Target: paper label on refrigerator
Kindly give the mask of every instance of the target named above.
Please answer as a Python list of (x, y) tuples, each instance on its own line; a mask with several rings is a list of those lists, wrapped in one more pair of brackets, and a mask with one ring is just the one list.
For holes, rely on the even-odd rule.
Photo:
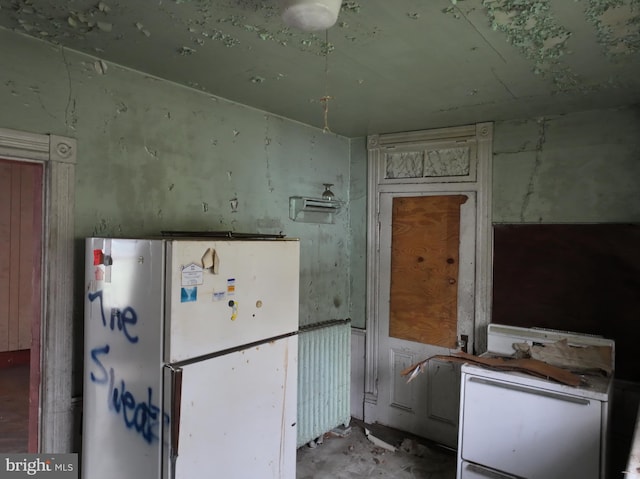
[(227, 295), (231, 296), (235, 294), (236, 286), (236, 282), (235, 278), (228, 278), (227, 281)]
[(189, 302), (193, 302), (197, 301), (197, 286), (192, 286), (194, 287), (182, 287), (181, 290), (181, 301), (182, 303)]
[(191, 286), (203, 284), (203, 268), (193, 263), (182, 268), (181, 277), (181, 286)]

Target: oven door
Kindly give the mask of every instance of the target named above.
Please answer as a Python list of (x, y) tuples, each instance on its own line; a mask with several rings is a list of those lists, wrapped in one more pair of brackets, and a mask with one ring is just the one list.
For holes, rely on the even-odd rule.
[[(516, 374), (485, 371), (477, 375), (463, 372), (461, 396), (462, 405), (460, 420), (460, 461), (472, 462), (506, 474), (529, 479), (565, 479), (571, 477), (586, 479), (599, 479), (601, 469), (601, 434), (602, 402), (593, 399), (567, 393), (556, 385), (545, 381), (531, 381), (529, 377), (522, 377)], [(539, 385), (548, 384), (548, 389)]]

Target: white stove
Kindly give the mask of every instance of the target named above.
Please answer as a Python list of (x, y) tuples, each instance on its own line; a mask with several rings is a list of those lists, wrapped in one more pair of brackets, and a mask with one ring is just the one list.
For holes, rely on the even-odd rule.
[[(605, 474), (607, 429), (612, 395), (613, 375), (606, 377), (600, 374), (583, 374), (580, 386), (574, 387), (518, 372), (493, 370), (470, 364), (462, 365), (457, 479), (504, 478), (549, 479), (603, 479)], [(490, 324), (488, 332), (488, 352), (484, 355), (497, 356), (514, 356), (513, 343), (548, 344), (564, 339), (572, 346), (610, 346), (613, 354), (614, 342), (603, 338), (573, 333)]]

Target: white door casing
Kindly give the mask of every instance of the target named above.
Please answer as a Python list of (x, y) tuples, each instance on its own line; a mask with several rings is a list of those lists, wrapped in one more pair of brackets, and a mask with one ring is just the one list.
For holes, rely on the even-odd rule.
[(40, 343), (41, 347), (40, 362), (41, 372), (39, 437), (38, 452), (64, 453), (72, 451), (73, 431), (72, 389), (73, 323), (73, 262), (75, 183), (75, 168), (77, 149), (75, 139), (53, 135), (39, 134), (0, 128), (0, 156), (9, 160), (41, 162), (44, 166), (43, 222), (42, 287), (42, 318)]
[(415, 342), (389, 337), (389, 319), (392, 206), (393, 198), (435, 195), (465, 195), (467, 199), (460, 209), (460, 247), (458, 293), (458, 334), (467, 336), (467, 351), (479, 353), (486, 349), (486, 327), (490, 317), (492, 239), (490, 214), (492, 123), (467, 126), (369, 137), (367, 276), (367, 347), (365, 381), (365, 421), (382, 423), (423, 436), (454, 447), (457, 439), (457, 427), (459, 383), (459, 367), (443, 361), (429, 361), (426, 377), (417, 377), (410, 385), (399, 375), (399, 371), (434, 354), (448, 354), (450, 350)]

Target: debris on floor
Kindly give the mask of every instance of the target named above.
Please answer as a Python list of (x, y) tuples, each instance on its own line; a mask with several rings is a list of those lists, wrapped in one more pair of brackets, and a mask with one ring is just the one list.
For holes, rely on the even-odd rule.
[(408, 439), (404, 439), (400, 446), (400, 450), (408, 454), (413, 455), (419, 457), (424, 457), (428, 452), (428, 447), (422, 444), (421, 444), (414, 440), (406, 438)]
[(331, 430), (330, 433), (331, 434), (338, 437), (347, 437), (351, 432), (351, 426), (350, 426), (341, 425)]
[[(297, 479), (362, 479), (377, 478), (410, 479), (454, 479), (456, 472), (455, 452), (430, 443), (425, 440), (394, 430), (377, 425), (369, 425), (353, 419), (346, 435), (341, 428), (324, 434), (320, 442), (315, 441), (315, 447), (302, 447), (297, 450)], [(394, 448), (394, 452), (387, 448)]]
[[(343, 438), (348, 436), (351, 432), (351, 426), (346, 426), (342, 425), (333, 429), (326, 434), (334, 436)], [(308, 448), (314, 448), (320, 445), (324, 442), (324, 434), (307, 443)]]
[(394, 446), (393, 446), (373, 435), (371, 433), (366, 427), (364, 430), (365, 431), (365, 435), (370, 442), (377, 446), (395, 453), (396, 449)]

